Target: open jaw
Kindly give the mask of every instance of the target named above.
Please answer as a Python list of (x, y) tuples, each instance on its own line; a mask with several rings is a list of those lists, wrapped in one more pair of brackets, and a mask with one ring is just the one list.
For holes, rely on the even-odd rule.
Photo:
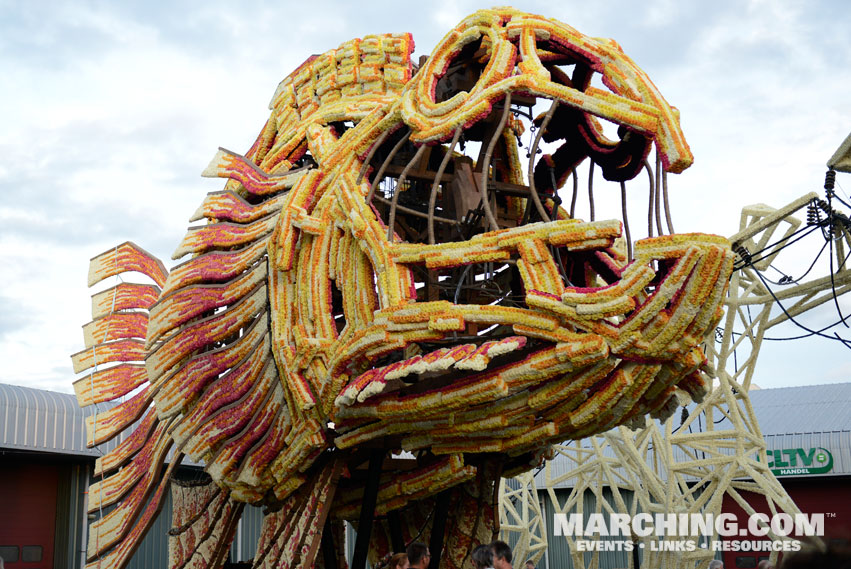
[(557, 441), (574, 439), (635, 420), (643, 423), (645, 413), (657, 417), (669, 416), (678, 406), (677, 390), (699, 401), (710, 387), (701, 369), (706, 360), (699, 344), (717, 321), (733, 259), (723, 238), (690, 235), (658, 237), (636, 243), (637, 261), (617, 270), (617, 280), (601, 287), (561, 287), (561, 293), (526, 290), (528, 308), (464, 305), (443, 302), (421, 303), (376, 317), (380, 324), (440, 327), (452, 322), (455, 333), (464, 329), (464, 318), (484, 320), (483, 312), (502, 313), (503, 330), (512, 329), (511, 335), (492, 338), (484, 335), (474, 342), (452, 339), (452, 332), (445, 332), (449, 346), (440, 347), (439, 342), (417, 344), (416, 350), (394, 362), (371, 369), (353, 378), (335, 400), (335, 446), (352, 449), (375, 439), (395, 440), (394, 446), (407, 450), (430, 449), (433, 454), (498, 453), (516, 457)]
[[(381, 135), (370, 135), (360, 175), (369, 211), (379, 222), (387, 258), (410, 286), (405, 303), (382, 303), (360, 336), (345, 335), (328, 368), (351, 378), (337, 390), (331, 417), (336, 448), (357, 450), (382, 439), (389, 447), (410, 450), (426, 449), (436, 455), (496, 453), (516, 459), (537, 452), (551, 442), (575, 439), (619, 425), (670, 415), (678, 404), (677, 390), (699, 401), (708, 389), (701, 342), (717, 321), (733, 264), (729, 244), (721, 237), (689, 234), (654, 237), (624, 247), (619, 221), (579, 221), (561, 205), (558, 192), (578, 164), (589, 158), (607, 180), (623, 183), (647, 168), (647, 156), (654, 141), (663, 170), (679, 173), (692, 162), (676, 111), (614, 42), (584, 37), (571, 28), (531, 15), (518, 16), (497, 10), (478, 12), (445, 37), (402, 94), (401, 120)], [(524, 161), (518, 148), (525, 116), (532, 135)], [(532, 107), (542, 98), (550, 101), (549, 109), (535, 118)], [(601, 120), (615, 123), (617, 139), (606, 137)], [(478, 152), (466, 157), (464, 143), (479, 143)], [(551, 154), (538, 153), (544, 142), (553, 145)]]

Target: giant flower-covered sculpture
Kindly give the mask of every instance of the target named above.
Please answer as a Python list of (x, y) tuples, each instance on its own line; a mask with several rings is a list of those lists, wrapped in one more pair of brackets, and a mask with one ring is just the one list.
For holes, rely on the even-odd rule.
[[(372, 558), (416, 537), (442, 544), (441, 567), (461, 567), (471, 548), (493, 533), (494, 479), (538, 465), (552, 443), (587, 436), (646, 416), (671, 414), (680, 392), (699, 400), (706, 392), (700, 343), (719, 318), (733, 259), (726, 239), (698, 234), (664, 236), (638, 241), (631, 259), (620, 248), (620, 221), (581, 222), (559, 207), (558, 189), (576, 165), (590, 157), (609, 180), (626, 181), (639, 173), (654, 142), (665, 170), (680, 173), (692, 160), (675, 111), (614, 41), (588, 38), (563, 23), (507, 9), (482, 10), (461, 21), (417, 67), (410, 61), (414, 43), (408, 34), (364, 37), (309, 59), (281, 83), (273, 97), (271, 117), (245, 156), (221, 149), (203, 174), (229, 179), (223, 191), (209, 194), (192, 219), (208, 222), (189, 229), (174, 258), (190, 257), (170, 271), (129, 242), (92, 259), (90, 284), (129, 270), (148, 274), (157, 286), (123, 283), (95, 295), (85, 351), (73, 356), (75, 371), (91, 370), (74, 384), (81, 404), (128, 399), (94, 415), (87, 426), (89, 443), (99, 445), (134, 425), (133, 433), (96, 463), (99, 480), (89, 491), (89, 509), (102, 514), (91, 526), (87, 557), (90, 567), (124, 567), (162, 504), (170, 476), (183, 455), (203, 463), (212, 483), (175, 485), (171, 567), (216, 567), (223, 563), (244, 503), (262, 504), (268, 509), (254, 564), (258, 567), (330, 567), (342, 562), (341, 521), (351, 521), (368, 537)], [(534, 120), (537, 133), (525, 172), (516, 141), (523, 129), (516, 112), (546, 99), (552, 106)], [(598, 118), (619, 124), (618, 140), (607, 139)], [(542, 138), (555, 151), (538, 158)]]

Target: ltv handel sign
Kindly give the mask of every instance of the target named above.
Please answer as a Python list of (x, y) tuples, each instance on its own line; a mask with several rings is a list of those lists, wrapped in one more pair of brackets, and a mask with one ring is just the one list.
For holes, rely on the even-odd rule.
[(833, 467), (833, 457), (829, 450), (820, 447), (808, 448), (810, 449), (798, 448), (776, 449), (767, 450), (768, 465), (775, 476), (817, 474), (829, 473)]

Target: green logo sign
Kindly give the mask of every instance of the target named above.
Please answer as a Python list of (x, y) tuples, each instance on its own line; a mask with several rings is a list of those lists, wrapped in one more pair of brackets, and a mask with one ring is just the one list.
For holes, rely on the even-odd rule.
[(822, 474), (831, 471), (833, 466), (833, 458), (831, 453), (826, 449), (817, 446), (806, 451), (802, 448), (766, 450), (769, 463), (769, 467), (776, 476), (808, 474)]

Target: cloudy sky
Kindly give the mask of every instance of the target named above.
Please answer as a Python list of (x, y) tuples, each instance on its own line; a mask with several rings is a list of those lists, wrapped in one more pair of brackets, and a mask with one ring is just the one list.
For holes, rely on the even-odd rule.
[[(267, 104), (278, 82), (308, 56), (370, 33), (411, 31), (417, 44), (416, 55), (427, 54), (452, 25), (482, 5), (466, 1), (394, 2), (246, 2), (214, 1), (76, 2), (0, 0), (0, 264), (3, 276), (0, 297), (0, 382), (68, 392), (74, 379), (68, 355), (83, 348), (80, 326), (91, 318), (86, 276), (89, 257), (130, 239), (167, 262), (182, 237), (189, 217), (207, 192), (221, 189), (221, 182), (198, 176), (220, 145), (244, 153), (268, 117)], [(826, 161), (851, 130), (850, 13), (841, 2), (744, 1), (704, 3), (667, 0), (564, 2), (516, 2), (515, 7), (563, 20), (587, 35), (615, 38), (681, 112), (683, 127), (696, 158), (695, 166), (670, 181), (676, 230), (729, 234), (736, 232), (741, 206), (762, 202), (778, 207), (822, 185)], [(763, 387), (846, 381), (851, 373), (851, 351), (835, 342), (808, 340), (766, 346), (756, 380)], [(809, 320), (814, 326), (836, 318), (828, 306)], [(840, 196), (851, 192), (851, 175), (839, 174)], [(796, 335), (790, 327), (773, 335)], [(820, 243), (807, 244), (813, 255)]]

